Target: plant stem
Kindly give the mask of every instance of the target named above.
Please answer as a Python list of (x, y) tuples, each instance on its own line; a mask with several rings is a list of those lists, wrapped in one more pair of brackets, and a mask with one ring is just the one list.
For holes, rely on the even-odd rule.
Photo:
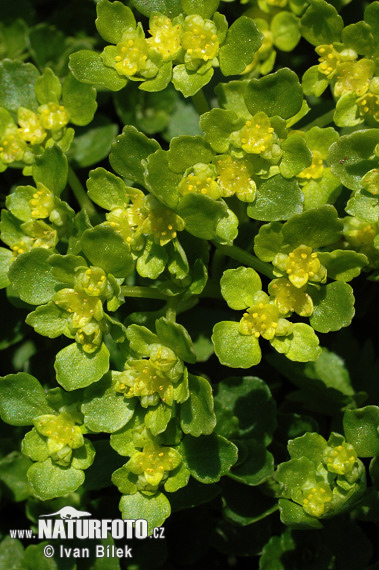
[(275, 277), (272, 266), (267, 263), (262, 261), (255, 256), (247, 252), (236, 246), (229, 246), (221, 245), (213, 241), (212, 243), (217, 247), (219, 251), (232, 258), (244, 264), (253, 268), (257, 271), (263, 274), (269, 278), (274, 279)]
[(304, 127), (303, 128), (302, 130), (306, 131), (311, 129), (311, 128), (316, 126), (320, 127), (324, 127), (328, 125), (332, 122), (333, 122), (333, 118), (335, 109), (331, 109), (331, 110), (322, 115)]
[(156, 299), (167, 300), (167, 296), (163, 293), (162, 293), (157, 289), (148, 287), (138, 286), (127, 286), (125, 285), (121, 287), (122, 294), (127, 297)]
[(204, 93), (202, 89), (200, 89), (196, 94), (192, 96), (192, 100), (195, 107), (199, 115), (201, 115), (209, 111), (210, 111), (210, 107)]
[(178, 299), (175, 297), (171, 297), (167, 300), (166, 311), (166, 316), (167, 320), (174, 322), (176, 321), (177, 307), (178, 303)]
[(79, 179), (74, 171), (71, 166), (68, 166), (68, 182), (74, 194), (77, 201), (82, 209), (86, 211), (91, 221), (98, 223), (100, 219), (99, 215), (90, 199), (88, 198), (87, 194), (82, 185)]

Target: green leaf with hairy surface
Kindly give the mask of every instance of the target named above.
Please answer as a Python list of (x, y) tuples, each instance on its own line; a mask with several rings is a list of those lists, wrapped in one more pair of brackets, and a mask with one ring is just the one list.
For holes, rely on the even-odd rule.
[(167, 154), (168, 165), (171, 170), (176, 173), (184, 173), (189, 167), (198, 163), (202, 163), (207, 164), (212, 161), (214, 154), (211, 149), (201, 136), (189, 136), (184, 135), (171, 139), (170, 144), (170, 149)]
[(379, 420), (379, 406), (370, 405), (362, 408), (350, 410), (346, 410), (343, 419), (343, 426), (347, 442), (353, 445), (359, 457), (374, 457), (379, 455), (379, 434), (378, 430)]
[(161, 527), (166, 519), (170, 516), (171, 512), (170, 502), (162, 492), (158, 491), (152, 495), (146, 495), (140, 492), (138, 492), (132, 495), (122, 495), (119, 506), (123, 519), (143, 519), (148, 521), (148, 534), (151, 535), (155, 527)]
[(195, 95), (203, 87), (209, 83), (213, 76), (214, 72), (213, 68), (209, 68), (205, 73), (201, 74), (187, 70), (185, 64), (178, 64), (173, 69), (173, 76), (172, 81), (176, 89), (182, 93), (185, 98)]
[(296, 214), (300, 214), (303, 209), (302, 205), (304, 198), (300, 188), (296, 180), (288, 180), (279, 174), (266, 180), (258, 186), (256, 199), (253, 203), (248, 205), (247, 210), (248, 216), (254, 219), (264, 221), (270, 221), (287, 220)]
[(127, 82), (126, 78), (119, 75), (116, 70), (104, 65), (101, 55), (91, 50), (80, 50), (70, 55), (69, 68), (76, 79), (81, 82), (106, 88), (112, 91), (118, 91), (124, 87)]
[(87, 125), (93, 118), (97, 108), (96, 97), (96, 89), (93, 87), (79, 81), (71, 74), (66, 76), (63, 84), (62, 97), (63, 105), (69, 114), (71, 122), (79, 126)]
[(361, 182), (364, 175), (369, 171), (377, 167), (378, 158), (375, 152), (375, 148), (379, 143), (379, 129), (366, 129), (368, 130), (359, 131), (343, 136), (329, 148), (328, 162), (334, 175), (338, 177), (345, 186), (350, 189), (356, 191), (360, 190), (362, 186)]
[(164, 317), (159, 318), (155, 323), (156, 332), (162, 344), (171, 348), (179, 358), (187, 362), (194, 363), (196, 362), (196, 357), (193, 348), (191, 337), (185, 328), (180, 324), (172, 322)]
[(284, 242), (294, 247), (303, 244), (313, 248), (318, 248), (336, 242), (340, 238), (342, 233), (343, 223), (338, 217), (338, 213), (334, 207), (330, 205), (325, 205), (319, 208), (308, 210), (299, 215), (295, 215), (283, 225), (282, 230)]
[(240, 16), (230, 27), (227, 33), (225, 42), (220, 50), (219, 56), (221, 73), (226, 76), (231, 75), (236, 75), (242, 73), (245, 69), (253, 60), (256, 53), (260, 47), (262, 42), (263, 36), (252, 19), (245, 16)]
[(181, 198), (177, 208), (177, 212), (185, 222), (185, 229), (193, 235), (202, 239), (214, 239), (218, 223), (227, 215), (227, 208), (225, 203), (221, 201), (216, 201), (205, 195), (190, 193)]
[(239, 330), (239, 323), (232, 321), (221, 321), (214, 326), (213, 330), (212, 341), (214, 345), (216, 354), (221, 364), (235, 368), (249, 368), (259, 363), (261, 359), (261, 351), (258, 340), (252, 335), (242, 335)]
[(291, 178), (295, 176), (311, 165), (312, 161), (312, 153), (309, 149), (303, 137), (296, 134), (294, 134), (289, 136), (286, 140), (284, 140), (281, 146), (283, 154), (282, 155), (282, 159), (280, 163), (280, 173), (286, 178)]
[(321, 349), (319, 346), (319, 340), (312, 327), (304, 323), (294, 323), (292, 333), (287, 336), (276, 336), (270, 341), (272, 346), (279, 352), (284, 354), (290, 360), (301, 362), (315, 361), (321, 353)]
[(49, 338), (56, 338), (61, 335), (66, 333), (70, 336), (67, 320), (62, 314), (62, 311), (56, 306), (54, 302), (49, 302), (48, 304), (37, 307), (36, 310), (28, 314), (25, 320), (26, 323), (34, 328), (35, 332)]
[(317, 46), (321, 44), (330, 44), (334, 42), (338, 42), (344, 25), (342, 18), (338, 14), (337, 10), (329, 3), (324, 0), (313, 0), (311, 5), (307, 9), (300, 22), (300, 30), (304, 38), (313, 45)]
[(157, 150), (147, 158), (146, 162), (145, 177), (145, 183), (147, 188), (164, 204), (170, 208), (176, 208), (179, 199), (178, 190), (178, 185), (182, 177), (178, 174), (169, 168), (169, 153), (162, 150)]
[(216, 433), (230, 439), (243, 440), (253, 440), (263, 446), (268, 446), (271, 442), (276, 426), (276, 407), (275, 402), (266, 383), (257, 377), (247, 376), (243, 377), (229, 377), (217, 384), (214, 397), (217, 420)]
[(46, 440), (34, 427), (32, 430), (26, 433), (24, 438), (21, 443), (21, 450), (23, 454), (24, 454), (34, 461), (42, 462), (47, 460), (49, 456)]
[(362, 190), (355, 192), (348, 201), (346, 207), (346, 212), (366, 222), (376, 223), (379, 219), (379, 196), (374, 196), (365, 190), (363, 188)]
[(19, 296), (21, 300), (33, 305), (39, 305), (50, 301), (53, 296), (60, 286), (52, 271), (48, 260), (52, 252), (42, 248), (35, 248), (29, 252), (21, 254), (17, 258), (12, 264), (9, 273), (9, 278), (15, 291)]
[(83, 403), (80, 409), (84, 415), (84, 423), (92, 432), (101, 432), (112, 433), (120, 429), (130, 420), (134, 413), (135, 403), (134, 399), (126, 399), (122, 394), (115, 392), (115, 387), (119, 378), (120, 373), (116, 372), (109, 372), (99, 381), (85, 389), (83, 395)]
[(205, 134), (204, 138), (211, 146), (213, 150), (221, 154), (225, 153), (228, 151), (230, 144), (230, 134), (243, 126), (243, 120), (234, 111), (215, 108), (208, 112), (203, 114), (200, 119), (200, 126)]
[(150, 356), (150, 345), (159, 343), (159, 339), (157, 335), (153, 333), (147, 328), (143, 326), (132, 324), (127, 329), (126, 334), (132, 349), (143, 356)]
[(333, 118), (336, 125), (340, 127), (350, 127), (355, 126), (362, 123), (362, 119), (359, 115), (359, 110), (357, 102), (357, 98), (355, 93), (346, 93), (341, 96), (337, 102), (335, 112)]
[(33, 178), (36, 183), (39, 182), (43, 184), (50, 190), (59, 196), (65, 188), (67, 183), (68, 166), (66, 156), (58, 146), (55, 145), (50, 148), (47, 148), (41, 156), (37, 156), (32, 169)]
[(63, 468), (53, 463), (50, 458), (43, 462), (36, 462), (28, 469), (28, 479), (31, 486), (36, 497), (43, 501), (66, 495), (73, 492), (83, 484), (85, 476), (83, 471), (72, 467)]
[(0, 64), (0, 84), (2, 88), (0, 92), (0, 106), (6, 108), (16, 119), (17, 115), (17, 111), (19, 107), (24, 107), (33, 111), (37, 111), (38, 104), (36, 98), (34, 87), (39, 74), (36, 68), (30, 63), (23, 63), (17, 60), (13, 60), (5, 59)]
[(181, 404), (180, 411), (180, 424), (184, 433), (197, 437), (203, 434), (208, 435), (212, 433), (216, 424), (216, 417), (214, 413), (214, 407), (212, 393), (212, 388), (207, 379), (189, 374), (189, 384), (190, 396), (185, 402)]
[(81, 237), (81, 244), (83, 252), (93, 265), (102, 268), (106, 273), (110, 273), (116, 277), (126, 277), (133, 269), (133, 260), (131, 255), (129, 246), (125, 243), (121, 235), (117, 234), (112, 228), (104, 226), (98, 226), (94, 228), (86, 230)]
[(262, 289), (262, 283), (259, 274), (252, 268), (240, 267), (236, 269), (225, 270), (220, 281), (221, 293), (230, 308), (237, 310), (242, 310), (253, 305), (255, 294)]
[(73, 287), (75, 282), (75, 276), (77, 268), (87, 266), (87, 263), (83, 257), (70, 254), (67, 255), (53, 254), (49, 256), (49, 262), (53, 273), (59, 282), (67, 284)]
[(83, 351), (82, 347), (76, 343), (72, 343), (59, 351), (56, 357), (54, 366), (56, 373), (58, 382), (65, 390), (69, 391), (88, 386), (93, 383), (98, 381), (109, 370), (109, 351), (103, 342), (97, 351), (89, 354)]
[(349, 325), (355, 313), (354, 302), (355, 301), (352, 287), (346, 283), (340, 281), (336, 281), (320, 288), (315, 288), (309, 291), (313, 300), (314, 306), (313, 313), (310, 318), (310, 324), (316, 331), (324, 333), (338, 330)]
[(363, 254), (348, 250), (339, 250), (339, 249), (332, 252), (322, 252), (318, 253), (318, 256), (322, 265), (327, 268), (327, 274), (329, 278), (335, 279), (338, 281), (349, 281), (358, 276), (361, 272), (362, 268), (368, 264), (368, 258)]
[(41, 76), (36, 79), (35, 86), (35, 93), (38, 101), (40, 105), (47, 104), (51, 102), (58, 104), (60, 100), (62, 91), (61, 83), (59, 79), (50, 68), (45, 68)]
[(225, 83), (219, 83), (215, 88), (215, 92), (218, 97), (219, 104), (222, 109), (234, 111), (241, 117), (246, 117), (247, 120), (250, 116), (250, 114), (245, 103), (245, 93), (248, 82), (245, 80), (235, 80)]
[(218, 243), (231, 245), (235, 238), (237, 237), (238, 233), (239, 220), (235, 213), (231, 209), (227, 208), (227, 215), (221, 218), (217, 224), (215, 234), (215, 238), (218, 242)]
[(190, 477), (190, 473), (188, 469), (183, 462), (175, 469), (175, 470), (171, 472), (169, 477), (164, 484), (164, 488), (166, 492), (172, 493), (186, 486), (188, 483)]
[(99, 33), (106, 42), (116, 44), (122, 41), (124, 32), (129, 28), (135, 28), (136, 22), (132, 10), (121, 2), (110, 2), (107, 0), (102, 0), (96, 5), (97, 14), (96, 27)]
[(254, 79), (250, 80), (247, 86), (245, 96), (245, 102), (250, 113), (254, 115), (258, 112), (265, 112), (269, 117), (276, 116), (287, 119), (296, 115), (301, 108), (303, 100), (303, 93), (297, 75), (291, 70), (287, 68), (283, 68), (276, 72), (259, 79)]
[(337, 177), (333, 175), (329, 168), (324, 168), (322, 178), (318, 180), (311, 180), (304, 186), (302, 186), (302, 191), (304, 195), (304, 209), (319, 208), (325, 204), (334, 204), (340, 194), (342, 189), (342, 185)]
[(147, 429), (149, 429), (154, 436), (161, 434), (166, 431), (167, 427), (172, 415), (172, 408), (163, 403), (161, 403), (154, 407), (150, 406), (144, 418), (144, 422)]
[(118, 207), (124, 207), (128, 204), (130, 195), (133, 189), (127, 186), (121, 178), (108, 171), (100, 167), (90, 171), (87, 183), (88, 194), (92, 201), (106, 210), (111, 210)]
[(231, 442), (221, 436), (212, 434), (213, 435), (203, 435), (196, 438), (186, 434), (183, 440), (181, 446), (185, 461), (189, 469), (192, 476), (199, 481), (206, 484), (218, 482), (222, 476), (227, 474), (231, 468), (236, 463), (238, 456), (238, 451), (236, 446)]
[(78, 449), (74, 449), (72, 454), (71, 467), (84, 470), (91, 466), (95, 458), (96, 451), (91, 441), (90, 442), (87, 438), (83, 438), (84, 445)]
[(38, 380), (32, 376), (24, 372), (20, 372), (16, 374), (11, 374), (0, 378), (0, 414), (3, 421), (11, 425), (20, 426), (32, 425), (35, 417), (53, 412), (48, 404), (45, 392)]
[(122, 134), (117, 137), (115, 142), (112, 146), (112, 150), (109, 159), (112, 168), (120, 175), (126, 178), (137, 182), (144, 185), (144, 167), (141, 161), (147, 159), (149, 155), (160, 149), (159, 143), (153, 139), (149, 139), (147, 136), (140, 132), (134, 127), (129, 125), (124, 127)]

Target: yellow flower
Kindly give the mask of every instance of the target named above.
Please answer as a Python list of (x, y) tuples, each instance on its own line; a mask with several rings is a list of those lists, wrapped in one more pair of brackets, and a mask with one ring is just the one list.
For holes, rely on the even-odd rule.
[(33, 219), (45, 218), (49, 217), (55, 205), (55, 199), (54, 194), (43, 184), (37, 181), (37, 186), (36, 191), (33, 195), (33, 198), (29, 200), (29, 205), (31, 209), (31, 215)]
[(156, 205), (152, 199), (150, 202), (153, 206), (147, 218), (141, 227), (141, 232), (144, 234), (153, 235), (154, 241), (162, 246), (167, 244), (172, 240), (176, 238), (178, 231), (182, 231), (184, 228), (184, 221), (176, 213), (169, 209), (159, 205)]
[(313, 179), (317, 179), (322, 177), (324, 168), (322, 156), (320, 152), (316, 150), (312, 150), (312, 164), (297, 175), (300, 178), (304, 178), (308, 180)]
[(38, 109), (39, 117), (42, 127), (48, 130), (55, 132), (60, 130), (68, 124), (69, 120), (69, 115), (64, 106), (54, 103), (47, 103), (49, 104), (41, 105)]
[(155, 406), (161, 401), (172, 406), (174, 393), (172, 381), (166, 377), (166, 375), (154, 365), (154, 362), (150, 360), (139, 360), (133, 361), (121, 375), (116, 386), (116, 391), (124, 394), (126, 398), (139, 397), (140, 401), (142, 407)]
[(146, 69), (148, 57), (148, 43), (144, 37), (140, 37), (137, 31), (132, 30), (125, 34), (122, 41), (116, 45), (115, 68), (120, 75), (133, 76)]
[(370, 84), (370, 80), (374, 73), (375, 69), (375, 65), (374, 61), (367, 59), (362, 59), (356, 62), (353, 61), (340, 63), (337, 67), (337, 73), (335, 77), (335, 82), (333, 90), (335, 96), (340, 97), (345, 94), (350, 93), (354, 93), (359, 97), (366, 93)]
[(321, 45), (315, 48), (316, 54), (320, 55), (318, 68), (319, 72), (331, 78), (335, 73), (337, 66), (342, 60), (340, 53), (336, 50), (332, 43), (329, 45)]
[(19, 135), (24, 141), (29, 142), (33, 145), (42, 143), (46, 137), (46, 133), (45, 129), (42, 125), (39, 115), (30, 110), (23, 107), (18, 108), (18, 122), (20, 126), (18, 130)]
[(139, 486), (143, 488), (147, 487), (151, 490), (158, 487), (161, 482), (166, 479), (169, 473), (179, 466), (182, 461), (182, 457), (174, 448), (161, 446), (153, 443), (148, 443), (143, 449), (143, 451), (135, 453), (126, 464), (126, 469), (130, 472), (140, 476)]
[(304, 511), (311, 516), (320, 517), (324, 514), (326, 509), (328, 505), (332, 500), (333, 496), (332, 491), (329, 485), (325, 483), (316, 483), (309, 487), (303, 488), (302, 493), (302, 503)]
[(313, 301), (309, 294), (305, 293), (305, 288), (300, 288), (296, 287), (287, 279), (283, 277), (283, 278), (276, 279), (270, 282), (268, 289), (269, 293), (274, 296), (274, 301), (281, 313), (286, 314), (290, 312), (295, 312), (301, 316), (310, 316), (313, 311)]
[(101, 295), (106, 293), (108, 283), (106, 275), (103, 269), (96, 267), (91, 267), (81, 272), (83, 273), (77, 275), (76, 280), (76, 284), (80, 286), (84, 291), (87, 295), (97, 297)]
[(83, 291), (66, 288), (59, 291), (54, 295), (53, 300), (57, 306), (71, 314), (71, 321), (74, 328), (79, 329), (83, 327), (93, 319), (99, 321), (104, 317), (101, 299), (97, 297), (89, 296)]
[(259, 112), (247, 120), (243, 128), (233, 134), (237, 145), (241, 147), (245, 152), (255, 154), (261, 154), (271, 150), (274, 142), (273, 130), (269, 117), (263, 112)]
[(379, 122), (379, 96), (376, 94), (368, 91), (362, 97), (357, 100), (358, 107), (361, 115), (366, 116), (373, 117), (375, 121)]
[(204, 20), (200, 15), (191, 15), (186, 17), (183, 27), (182, 46), (185, 51), (185, 63), (190, 70), (195, 70), (203, 64), (211, 60), (218, 55), (219, 47), (219, 43), (216, 26), (211, 20)]
[(344, 442), (340, 445), (333, 447), (328, 445), (324, 455), (324, 461), (327, 467), (328, 471), (342, 475), (349, 474), (353, 469), (356, 463), (357, 457), (357, 453), (352, 445)]
[(292, 324), (288, 321), (280, 317), (279, 310), (277, 306), (273, 303), (265, 293), (262, 292), (256, 296), (257, 300), (256, 304), (247, 309), (242, 318), (239, 324), (239, 332), (244, 335), (254, 335), (256, 339), (262, 336), (265, 340), (270, 340), (277, 336), (284, 336), (290, 334), (292, 329)]
[(222, 191), (219, 185), (215, 179), (216, 173), (214, 169), (209, 165), (199, 163), (194, 165), (188, 175), (183, 178), (179, 184), (179, 190), (182, 195), (193, 193), (205, 195), (215, 200), (222, 196)]
[(47, 438), (47, 448), (49, 456), (55, 461), (63, 465), (69, 465), (71, 458), (73, 449), (78, 449), (84, 445), (84, 439), (80, 427), (76, 425), (74, 420), (69, 413), (63, 412), (57, 416), (55, 415), (46, 415), (37, 417), (33, 422), (36, 429), (41, 435)]
[(235, 194), (241, 201), (250, 202), (254, 200), (256, 193), (256, 183), (251, 179), (248, 165), (246, 161), (242, 160), (234, 159), (229, 155), (217, 157), (216, 167), (218, 178), (218, 183), (222, 192), (222, 196), (227, 197), (231, 196)]
[(83, 350), (88, 353), (95, 352), (99, 347), (102, 341), (103, 332), (100, 324), (92, 320), (81, 328), (78, 329), (75, 337), (75, 341), (82, 346)]
[(27, 149), (27, 145), (25, 141), (21, 139), (19, 134), (17, 133), (10, 133), (4, 136), (0, 141), (0, 160), (6, 164), (10, 164), (16, 161), (22, 161), (25, 153)]
[(326, 278), (326, 269), (321, 265), (316, 252), (312, 252), (312, 248), (302, 244), (287, 255), (278, 253), (273, 261), (274, 266), (287, 273), (289, 281), (297, 288), (301, 288), (307, 284), (308, 280), (315, 282), (325, 282)]
[(149, 47), (155, 50), (163, 57), (163, 61), (168, 61), (176, 58), (181, 49), (181, 43), (180, 43), (182, 31), (180, 24), (173, 25), (171, 19), (161, 14), (155, 14), (150, 20), (150, 32), (152, 37), (147, 39), (147, 43)]

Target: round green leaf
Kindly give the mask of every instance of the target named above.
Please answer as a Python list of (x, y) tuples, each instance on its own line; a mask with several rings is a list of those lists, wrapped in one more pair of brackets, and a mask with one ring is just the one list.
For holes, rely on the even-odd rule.
[(145, 179), (146, 187), (163, 203), (170, 208), (176, 208), (179, 196), (178, 193), (178, 185), (181, 179), (180, 175), (170, 169), (168, 159), (169, 153), (162, 150), (157, 150), (147, 158), (146, 162)]
[(344, 327), (349, 326), (355, 313), (353, 289), (346, 283), (340, 281), (336, 281), (313, 291), (309, 291), (312, 297), (314, 305), (314, 311), (310, 318), (310, 324), (316, 331), (324, 333), (339, 330)]
[(152, 12), (158, 12), (172, 18), (179, 15), (182, 11), (181, 0), (132, 0), (132, 3), (138, 11), (142, 14), (149, 17)]
[(228, 30), (224, 44), (221, 48), (219, 54), (220, 68), (224, 76), (235, 75), (242, 73), (245, 69), (253, 60), (255, 55), (262, 43), (263, 35), (258, 29), (253, 19), (245, 16), (241, 16), (232, 24)]
[(216, 354), (221, 364), (235, 368), (249, 368), (259, 363), (261, 359), (261, 351), (258, 339), (251, 335), (242, 335), (239, 331), (239, 323), (231, 321), (223, 321), (216, 324), (213, 329), (212, 341), (214, 345)]
[(87, 183), (88, 194), (92, 201), (108, 211), (118, 207), (125, 207), (129, 201), (129, 197), (128, 188), (121, 178), (108, 171), (103, 168), (96, 168), (90, 172), (86, 185)]
[(189, 97), (194, 95), (203, 87), (209, 83), (214, 73), (213, 68), (209, 68), (205, 73), (201, 74), (194, 72), (187, 71), (185, 64), (178, 64), (173, 69), (173, 77), (172, 81), (176, 89), (182, 93), (184, 97)]
[(262, 282), (257, 272), (253, 268), (239, 267), (240, 268), (227, 270), (224, 272), (220, 282), (222, 295), (231, 309), (242, 310), (253, 305), (255, 294), (262, 289)]
[(247, 212), (249, 217), (257, 220), (268, 221), (287, 220), (296, 214), (300, 214), (303, 209), (302, 205), (304, 198), (301, 190), (296, 180), (288, 180), (281, 175), (277, 175), (268, 179), (258, 186), (256, 199), (253, 203), (248, 205)]
[(329, 44), (340, 41), (340, 35), (344, 25), (342, 18), (338, 14), (337, 10), (329, 3), (324, 0), (312, 0), (311, 4), (301, 19), (300, 28), (304, 38), (313, 45), (317, 46), (321, 44)]
[(166, 519), (170, 516), (171, 512), (170, 502), (164, 494), (158, 491), (153, 495), (145, 495), (140, 492), (138, 492), (132, 495), (122, 495), (119, 505), (120, 510), (124, 519), (145, 519), (148, 523), (148, 531), (150, 535), (155, 527), (161, 527)]
[(354, 251), (344, 250), (335, 250), (332, 252), (320, 252), (318, 255), (321, 263), (327, 270), (328, 277), (339, 281), (349, 281), (357, 276), (361, 273), (361, 269), (368, 264), (368, 260), (365, 255)]
[(379, 455), (379, 434), (378, 430), (379, 420), (379, 406), (370, 405), (359, 409), (347, 410), (344, 415), (343, 420), (344, 431), (347, 442), (353, 445), (359, 457), (374, 457)]
[(83, 351), (81, 347), (76, 343), (72, 343), (60, 351), (56, 356), (54, 367), (55, 368), (58, 382), (64, 389), (68, 391), (86, 387), (93, 383), (98, 381), (109, 370), (109, 351), (103, 342), (101, 346), (96, 352), (89, 354)]
[(96, 226), (95, 228), (86, 230), (83, 234), (81, 240), (81, 244), (83, 252), (93, 265), (102, 268), (106, 273), (110, 273), (116, 277), (126, 277), (133, 269), (133, 261), (129, 247), (124, 241), (121, 235), (117, 234), (112, 228), (104, 226)]
[(37, 156), (32, 171), (33, 176), (35, 183), (39, 182), (45, 185), (50, 190), (59, 196), (65, 188), (67, 183), (68, 167), (66, 155), (62, 151), (56, 144), (53, 147), (47, 148), (41, 156)]
[(180, 421), (181, 427), (184, 433), (197, 437), (203, 434), (207, 435), (211, 434), (216, 424), (216, 417), (214, 413), (214, 407), (212, 393), (212, 387), (207, 379), (189, 374), (189, 384), (190, 396), (180, 407)]
[(294, 216), (282, 226), (283, 242), (295, 247), (301, 244), (307, 245), (313, 248), (318, 248), (336, 242), (341, 237), (343, 226), (343, 222), (339, 220), (337, 211), (332, 205), (325, 205), (319, 208), (308, 210), (299, 215)]
[(28, 469), (28, 479), (35, 496), (42, 501), (49, 500), (58, 497), (64, 496), (75, 491), (84, 481), (85, 477), (83, 471), (71, 467), (65, 468), (55, 465), (50, 458), (43, 462), (36, 462)]
[(170, 142), (170, 149), (167, 155), (169, 168), (176, 173), (183, 173), (190, 167), (198, 163), (202, 163), (207, 164), (213, 160), (214, 153), (201, 136), (193, 136), (183, 135), (185, 136), (174, 137)]
[(221, 436), (212, 434), (213, 435), (203, 435), (199, 437), (185, 436), (182, 443), (182, 447), (185, 460), (192, 476), (199, 481), (207, 484), (219, 481), (222, 476), (227, 474), (236, 462), (238, 457), (238, 449), (233, 443)]
[(319, 340), (312, 327), (304, 323), (294, 323), (291, 335), (281, 337), (277, 336), (272, 339), (271, 344), (278, 352), (283, 353), (290, 360), (301, 362), (315, 361), (321, 355), (321, 349), (319, 346)]
[(81, 126), (87, 125), (93, 118), (97, 108), (96, 97), (96, 90), (94, 87), (79, 81), (70, 73), (66, 77), (63, 84), (62, 98), (64, 107), (68, 112), (70, 116), (70, 121), (76, 125)]
[(124, 87), (127, 82), (126, 78), (119, 75), (115, 69), (105, 66), (101, 55), (91, 50), (80, 50), (70, 55), (69, 63), (69, 67), (72, 73), (77, 80), (88, 84), (104, 87), (113, 91), (118, 91)]
[(19, 297), (26, 302), (35, 305), (39, 305), (50, 301), (55, 293), (61, 287), (51, 269), (51, 266), (48, 260), (52, 252), (43, 248), (35, 248), (29, 252), (19, 255), (10, 267), (9, 276), (12, 286)]
[(129, 28), (135, 28), (136, 22), (133, 13), (130, 8), (126, 6), (121, 2), (117, 1), (113, 2), (109, 2), (108, 0), (101, 0), (96, 7), (97, 13), (96, 26), (99, 33), (106, 42), (116, 44), (122, 41), (123, 33)]
[(312, 164), (312, 154), (307, 145), (303, 137), (299, 135), (293, 134), (283, 141), (281, 146), (283, 154), (282, 155), (282, 159), (280, 163), (280, 173), (286, 178), (292, 178), (301, 172)]
[(19, 107), (24, 107), (34, 111), (37, 110), (38, 105), (34, 89), (35, 83), (39, 75), (37, 69), (30, 63), (22, 63), (22, 61), (5, 59), (0, 64), (0, 106), (5, 108), (16, 116)]
[(16, 374), (10, 374), (4, 377), (0, 378), (0, 414), (3, 421), (11, 425), (24, 426), (33, 424), (33, 419), (41, 415), (52, 413), (51, 409), (47, 402), (46, 393), (37, 379), (26, 373), (20, 372)]
[(292, 12), (282, 11), (274, 15), (271, 24), (271, 30), (273, 37), (274, 45), (282, 51), (289, 52), (295, 48), (301, 37), (299, 26), (299, 20)]

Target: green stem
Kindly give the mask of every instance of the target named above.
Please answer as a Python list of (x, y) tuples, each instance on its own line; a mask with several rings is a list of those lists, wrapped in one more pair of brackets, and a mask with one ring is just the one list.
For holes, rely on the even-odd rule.
[(274, 279), (275, 277), (272, 266), (267, 263), (262, 261), (255, 256), (247, 252), (236, 246), (229, 246), (221, 245), (213, 241), (212, 243), (217, 247), (219, 251), (232, 258), (244, 264), (253, 268), (260, 273), (264, 274), (266, 276), (271, 279)]
[(171, 297), (167, 300), (166, 311), (166, 316), (167, 320), (174, 322), (176, 321), (177, 307), (178, 303), (178, 299), (175, 297)]
[(333, 120), (335, 110), (334, 108), (319, 117), (304, 127), (303, 128), (302, 130), (306, 131), (311, 129), (311, 128), (316, 126), (321, 127), (325, 127), (330, 124)]
[(91, 221), (97, 223), (101, 221), (99, 215), (90, 199), (88, 198), (87, 194), (82, 185), (79, 179), (74, 171), (70, 165), (68, 168), (68, 183), (71, 188), (80, 207), (86, 211)]
[(201, 115), (209, 111), (210, 111), (210, 107), (204, 93), (202, 89), (200, 89), (196, 94), (192, 96), (192, 100), (195, 107), (199, 115)]
[(139, 286), (122, 286), (121, 288), (122, 294), (127, 297), (142, 298), (147, 298), (154, 299), (167, 300), (167, 296), (165, 294), (154, 288)]

